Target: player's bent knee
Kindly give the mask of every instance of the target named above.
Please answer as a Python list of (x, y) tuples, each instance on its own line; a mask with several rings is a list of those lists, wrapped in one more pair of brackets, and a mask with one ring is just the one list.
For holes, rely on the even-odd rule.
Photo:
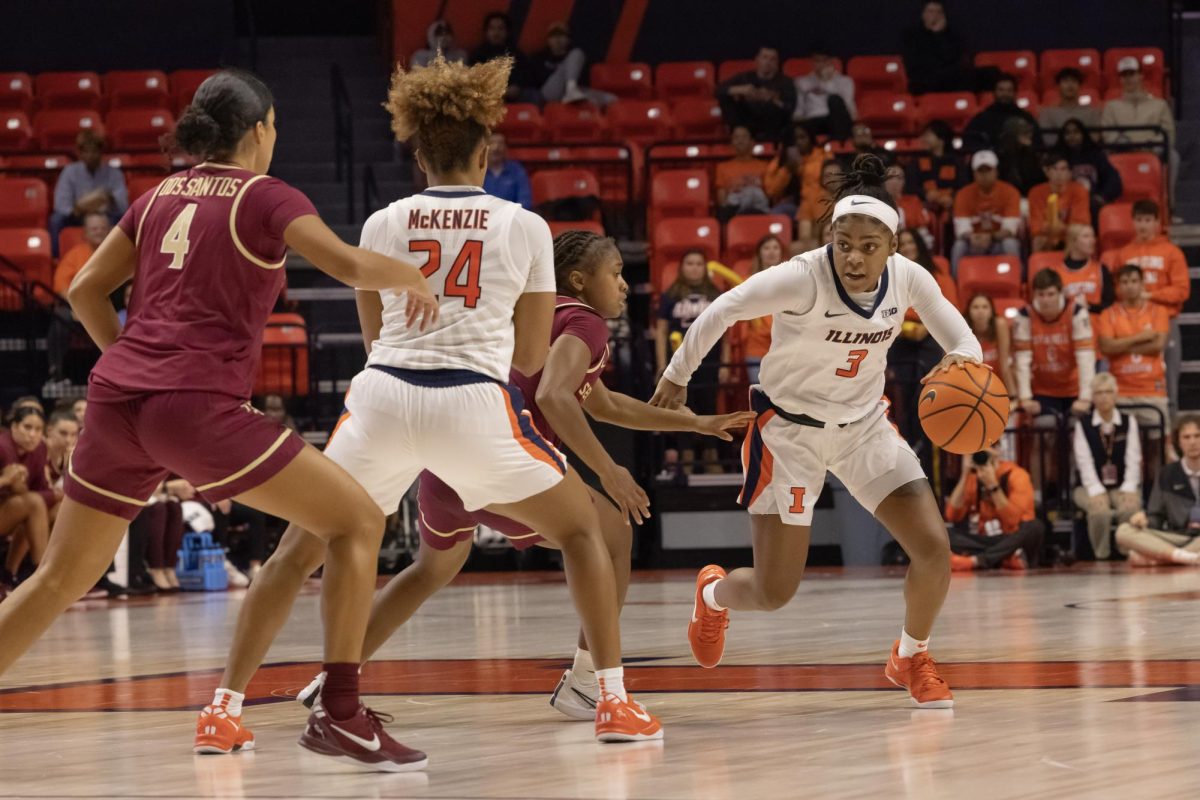
[(787, 605), (795, 595), (799, 585), (799, 579), (795, 584), (772, 586), (768, 585), (757, 587), (756, 600), (759, 610), (770, 611), (775, 611)]

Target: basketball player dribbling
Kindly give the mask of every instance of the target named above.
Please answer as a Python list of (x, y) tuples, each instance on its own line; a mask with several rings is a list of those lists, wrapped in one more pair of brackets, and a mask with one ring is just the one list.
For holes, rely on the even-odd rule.
[[(569, 587), (597, 668), (599, 699), (594, 715), (596, 738), (603, 742), (662, 738), (660, 722), (626, 694), (623, 683), (616, 580), (587, 486), (531, 423), (520, 393), (507, 388), (510, 369), (529, 376), (541, 371), (547, 357), (555, 307), (555, 283), (552, 240), (547, 224), (538, 215), (482, 191), (491, 127), (501, 122), (511, 59), (497, 59), (469, 67), (438, 57), (430, 66), (394, 73), (387, 105), (398, 140), (412, 139), (430, 189), (373, 214), (362, 229), (362, 246), (372, 251), (424, 258), (423, 272), (442, 298), (438, 324), (419, 332), (404, 326), (404, 295), (386, 290), (358, 298), (365, 331), (377, 331), (365, 369), (352, 380), (345, 410), (324, 453), (361, 482), (380, 511), (391, 512), (423, 470), (438, 474), (471, 512), (485, 508), (534, 530), (561, 549)], [(289, 616), (292, 603), (310, 572), (308, 565), (324, 557), (318, 541), (300, 526), (292, 525), (252, 585), (243, 606), (221, 687), (241, 693)], [(330, 690), (336, 677), (329, 671), (301, 745), (320, 751), (326, 730), (317, 723), (334, 712)]]
[[(621, 274), (623, 264), (615, 240), (585, 231), (566, 231), (553, 240), (557, 293), (551, 348), (543, 370), (529, 377), (513, 370), (511, 380), (520, 388), (537, 429), (556, 446), (560, 438), (596, 473), (607, 495), (589, 488), (616, 577), (618, 603), (623, 604), (629, 582), (632, 530), (627, 518), (645, 519), (649, 500), (630, 475), (611, 458), (587, 422), (584, 411), (599, 421), (632, 429), (688, 431), (730, 440), (730, 430), (744, 428), (755, 416), (752, 411), (699, 417), (685, 410), (662, 409), (608, 389), (599, 379), (608, 362), (610, 333), (605, 320), (621, 316), (629, 289)], [(516, 549), (552, 545), (526, 526), (485, 510), (467, 512), (461, 498), (440, 478), (428, 471), (421, 473), (418, 494), (418, 523), (422, 544), (415, 562), (393, 578), (376, 599), (362, 653), (365, 662), (434, 594), (459, 574), (469, 555), (476, 525), (486, 525), (509, 537)], [(570, 718), (594, 720), (599, 688), (585, 634), (581, 630), (572, 667), (565, 671), (551, 697), (551, 705)], [(372, 309), (363, 309), (364, 339), (369, 348), (378, 337), (381, 321)], [(309, 707), (318, 695), (324, 677), (319, 676), (297, 697)], [(305, 564), (305, 572), (313, 572), (321, 563)]]
[[(248, 72), (221, 71), (204, 81), (177, 123), (175, 145), (205, 161), (171, 177), (136, 201), (71, 284), (71, 307), (103, 353), (91, 374), (84, 430), (67, 465), (64, 500), (45, 559), (33, 576), (0, 606), (0, 673), (13, 663), (63, 611), (103, 576), (126, 530), (169, 471), (188, 479), (211, 503), (234, 497), (241, 503), (296, 522), (312, 532), (328, 561), (322, 593), (326, 669), (348, 665), (356, 676), (364, 627), (369, 612), (384, 519), (365, 492), (346, 472), (294, 434), (251, 408), (248, 401), (257, 372), (265, 322), (283, 286), (285, 254), (290, 246), (331, 276), (360, 289), (402, 291), (409, 302), (401, 315), (417, 329), (436, 322), (438, 306), (417, 266), (344, 244), (319, 218), (304, 194), (267, 175), (276, 139), (272, 93)], [(323, 755), (395, 766), (425, 759), (387, 737), (376, 715), (359, 702), (356, 679), (343, 686), (346, 709), (337, 724), (352, 737), (385, 744), (366, 755), (351, 739), (331, 740)], [(240, 703), (223, 696), (206, 709), (198, 743), (227, 750), (253, 748), (253, 737), (239, 735)], [(134, 285), (128, 322), (122, 331), (108, 295), (132, 278)]]
[(887, 350), (899, 331), (908, 307), (914, 308), (947, 355), (929, 376), (954, 365), (981, 360), (980, 346), (962, 317), (923, 268), (896, 253), (898, 212), (883, 185), (887, 173), (879, 157), (861, 154), (838, 187), (832, 214), (833, 243), (757, 274), (716, 300), (692, 325), (663, 376), (651, 402), (673, 408), (684, 402), (689, 378), (713, 344), (734, 322), (773, 315), (772, 343), (761, 367), (760, 383), (751, 388), (751, 407), (759, 416), (743, 447), (744, 486), (738, 502), (751, 513), (754, 566), (730, 572), (712, 564), (699, 572), (688, 636), (696, 661), (703, 667), (716, 667), (723, 654), (729, 610), (775, 610), (786, 604), (797, 590), (806, 563), (813, 508), (831, 470), (859, 503), (886, 526), (912, 560), (905, 583), (906, 614), (901, 637), (893, 646), (884, 672), (889, 681), (908, 690), (913, 704), (922, 708), (951, 708), (954, 697), (928, 652), (928, 640), (950, 583), (949, 542), (939, 508), (916, 456), (890, 423), (883, 395)]

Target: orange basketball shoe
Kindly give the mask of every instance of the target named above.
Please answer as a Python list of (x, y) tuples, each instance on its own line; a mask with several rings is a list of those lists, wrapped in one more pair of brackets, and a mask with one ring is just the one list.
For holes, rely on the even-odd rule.
[(714, 611), (705, 604), (703, 597), (703, 589), (709, 584), (726, 576), (726, 571), (718, 565), (708, 565), (701, 570), (697, 576), (694, 608), (688, 628), (688, 637), (693, 655), (697, 663), (704, 668), (712, 668), (718, 665), (722, 657), (725, 643), (725, 630), (728, 626), (728, 610)]
[(948, 685), (938, 672), (936, 662), (926, 652), (918, 653), (909, 658), (900, 658), (899, 653), (899, 639), (894, 644), (885, 669), (885, 677), (892, 683), (899, 687), (909, 689), (911, 703), (918, 708), (936, 709), (953, 707), (953, 696)]
[(622, 742), (630, 742), (663, 739), (663, 730), (661, 724), (655, 716), (647, 711), (643, 705), (629, 698), (623, 700), (612, 692), (603, 692), (596, 708), (595, 732), (597, 740), (603, 743)]
[(209, 705), (202, 710), (197, 721), (195, 742), (193, 750), (198, 754), (227, 754), (235, 751), (255, 749), (255, 741), (252, 732), (241, 724), (241, 716), (231, 716), (224, 705), (213, 706)]

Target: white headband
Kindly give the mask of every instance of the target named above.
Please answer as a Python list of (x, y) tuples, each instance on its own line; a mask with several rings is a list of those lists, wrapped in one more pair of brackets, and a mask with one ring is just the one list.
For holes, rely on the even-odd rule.
[(861, 214), (875, 218), (887, 226), (894, 235), (899, 225), (899, 217), (897, 211), (882, 201), (866, 195), (850, 195), (838, 201), (835, 205), (831, 221), (835, 222), (842, 216), (848, 214)]

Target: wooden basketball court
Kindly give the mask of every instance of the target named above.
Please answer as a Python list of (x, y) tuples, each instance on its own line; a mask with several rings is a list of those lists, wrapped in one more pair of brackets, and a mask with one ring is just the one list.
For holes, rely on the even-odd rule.
[(316, 583), (310, 586), (249, 692), (246, 719), (257, 735), (258, 751), (225, 757), (190, 754), (195, 712), (212, 696), (243, 594), (184, 595), (158, 600), (77, 605), (0, 683), (0, 798), (450, 798), (533, 799), (820, 798), (1200, 798), (1195, 736), (1200, 727), (1200, 568), (1141, 570), (1102, 565), (1042, 573), (956, 576), (932, 645), (957, 696), (954, 711), (918, 711), (882, 677), (882, 665), (903, 617), (900, 572), (814, 569), (789, 607), (772, 614), (733, 614), (724, 665), (711, 671), (693, 666), (684, 634), (691, 603), (693, 572), (637, 574), (623, 619), (628, 685), (667, 726), (663, 743), (598, 745), (590, 724), (567, 720), (548, 705), (548, 696), (573, 652), (576, 625), (565, 587), (556, 573), (467, 575), (431, 601), (366, 670), (363, 688), (375, 708), (395, 715), (394, 735), (431, 756), (427, 773), (390, 775), (355, 772), (310, 756), (295, 744), (307, 712), (289, 699), (318, 669), (320, 638)]

